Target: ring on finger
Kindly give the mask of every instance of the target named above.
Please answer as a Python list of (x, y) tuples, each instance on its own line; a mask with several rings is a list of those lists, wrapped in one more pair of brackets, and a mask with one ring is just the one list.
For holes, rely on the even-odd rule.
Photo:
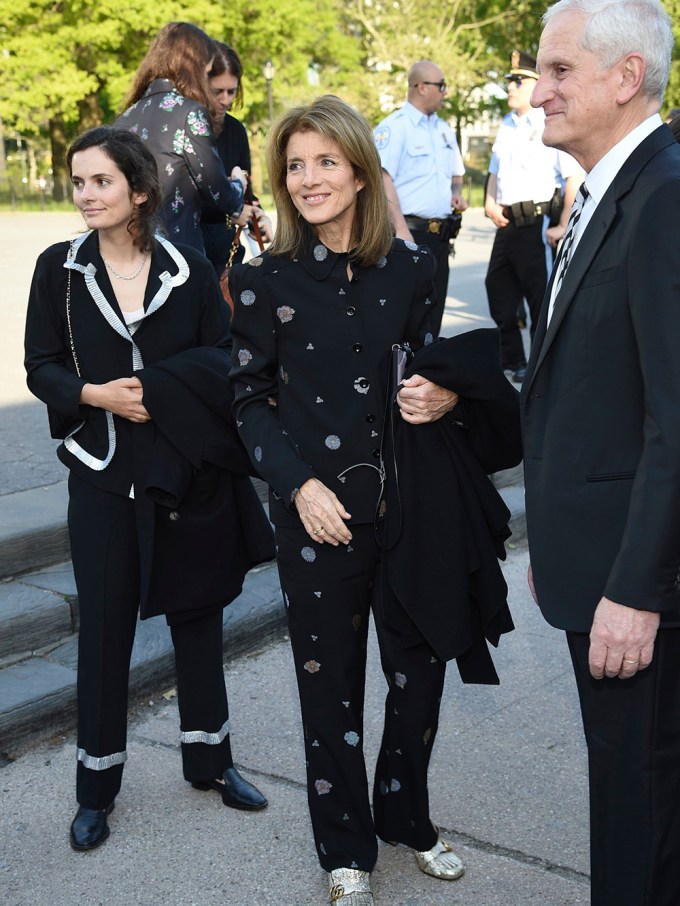
[(319, 535), (319, 534), (323, 534), (325, 530), (323, 529), (325, 528), (321, 527), (315, 530), (314, 529), (314, 534)]
[(624, 663), (634, 664), (638, 664), (639, 663), (639, 659), (634, 659), (624, 658)]

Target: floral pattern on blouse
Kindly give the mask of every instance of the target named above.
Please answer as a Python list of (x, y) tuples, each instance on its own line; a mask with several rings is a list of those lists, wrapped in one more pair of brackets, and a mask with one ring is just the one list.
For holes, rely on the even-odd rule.
[(164, 95), (159, 105), (162, 110), (171, 111), (177, 106), (181, 106), (184, 102), (185, 98), (175, 90), (174, 90)]
[(204, 253), (203, 235), (200, 226), (200, 217), (203, 209), (217, 210), (223, 214), (239, 213), (243, 204), (243, 191), (240, 181), (231, 181), (217, 153), (207, 112), (202, 105), (180, 94), (168, 79), (158, 79), (150, 84), (144, 97), (121, 115), (115, 124), (141, 135), (157, 162), (163, 197), (163, 220), (167, 232), (175, 242), (186, 243)]
[(177, 129), (173, 138), (173, 150), (176, 154), (180, 155), (184, 153), (192, 154), (196, 153), (193, 145), (186, 133), (185, 129)]
[(189, 113), (187, 117), (187, 124), (190, 130), (193, 135), (209, 136), (212, 135), (206, 115), (202, 110), (196, 110)]

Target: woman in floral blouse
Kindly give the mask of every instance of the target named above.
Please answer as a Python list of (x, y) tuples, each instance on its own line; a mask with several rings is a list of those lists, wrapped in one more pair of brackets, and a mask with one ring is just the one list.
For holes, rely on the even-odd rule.
[(173, 243), (185, 243), (203, 252), (204, 246), (200, 222), (202, 209), (212, 208), (232, 217), (236, 223), (247, 223), (253, 212), (252, 206), (244, 204), (245, 176), (240, 167), (234, 167), (229, 178), (216, 150), (215, 137), (221, 127), (221, 118), (210, 90), (208, 76), (216, 51), (213, 41), (198, 27), (186, 22), (173, 22), (164, 27), (155, 38), (137, 72), (127, 102), (128, 107), (115, 124), (138, 134), (156, 158), (163, 195), (163, 219), (168, 236)]
[[(343, 906), (371, 906), (370, 876), (378, 854), (377, 837), (411, 847), (423, 872), (452, 880), (463, 874), (463, 865), (430, 819), (427, 785), (428, 764), (436, 731), (446, 665), (423, 639), (407, 638), (386, 619), (380, 604), (380, 552), (375, 539), (373, 521), (383, 478), (380, 449), (392, 344), (407, 341), (414, 350), (432, 342), (433, 259), (427, 249), (393, 238), (377, 152), (367, 122), (338, 97), (324, 96), (309, 106), (288, 110), (270, 132), (266, 157), (278, 215), (277, 235), (269, 251), (231, 270), (234, 385), (238, 428), (255, 467), (271, 486), (270, 517), (275, 524), (279, 573), (286, 603), (304, 725), (309, 804), (318, 858), (329, 875), (330, 898)], [(383, 742), (378, 760), (371, 815), (363, 750), (363, 703), (368, 623), (372, 607), (384, 671), (389, 681)], [(415, 375), (404, 383), (398, 399), (403, 418), (416, 425), (438, 420), (457, 404), (457, 395)]]

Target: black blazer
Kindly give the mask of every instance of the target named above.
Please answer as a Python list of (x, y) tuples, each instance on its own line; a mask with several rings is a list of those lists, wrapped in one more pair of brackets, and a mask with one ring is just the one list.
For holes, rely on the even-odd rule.
[(415, 350), (433, 340), (431, 295), (434, 266), (430, 251), (396, 239), (390, 252), (373, 267), (355, 267), (351, 282), (347, 275), (347, 255), (334, 253), (316, 240), (308, 252), (295, 259), (264, 254), (230, 270), (230, 283), (235, 309), (231, 325), (234, 339), (232, 379), (235, 385), (236, 411), (241, 436), (256, 469), (273, 490), (269, 511), (274, 524), (300, 524), (292, 501), (297, 490), (310, 477), (317, 477), (335, 492), (356, 523), (372, 522), (380, 489), (380, 443), (392, 344), (408, 341)]
[(677, 225), (680, 221), (680, 148), (665, 125), (646, 138), (626, 161), (599, 205), (581, 238), (560, 291), (551, 323), (546, 330), (548, 289), (522, 391), (527, 521), (536, 592), (545, 617), (555, 626), (574, 631), (589, 632), (595, 607), (603, 595), (621, 604), (660, 613), (666, 626), (679, 618), (680, 597), (680, 257), (677, 250)]
[[(239, 594), (245, 573), (254, 563), (273, 558), (272, 532), (246, 473), (250, 467), (231, 416), (231, 386), (228, 379), (231, 343), (226, 307), (210, 263), (194, 249), (165, 242), (153, 250), (144, 303), (147, 315), (132, 334), (125, 325), (98, 248), (96, 231), (79, 238), (70, 268), (65, 268), (69, 242), (49, 247), (38, 259), (29, 298), (26, 331), (26, 366), (30, 391), (47, 404), (53, 436), (64, 438), (82, 423), (80, 430), (57, 451), (62, 462), (86, 482), (126, 498), (133, 484), (141, 563), (141, 616), (170, 613), (175, 621), (187, 618), (195, 611), (224, 605)], [(79, 405), (80, 393), (85, 382), (102, 383), (134, 374), (140, 379), (151, 422), (138, 425), (94, 407)], [(71, 328), (82, 377), (77, 376), (70, 346), (66, 302), (69, 269), (71, 274)], [(87, 462), (88, 454), (106, 465), (94, 470)]]

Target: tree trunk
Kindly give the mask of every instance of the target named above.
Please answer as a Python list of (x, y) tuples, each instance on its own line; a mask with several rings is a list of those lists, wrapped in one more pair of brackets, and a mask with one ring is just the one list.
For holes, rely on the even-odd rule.
[(79, 116), (78, 133), (84, 131), (93, 127), (101, 125), (103, 121), (103, 112), (99, 101), (99, 97), (97, 93), (91, 93), (78, 102)]
[(69, 174), (65, 163), (65, 159), (68, 142), (64, 120), (61, 115), (57, 115), (49, 120), (49, 131), (52, 161), (53, 197), (55, 201), (63, 201), (69, 197)]

